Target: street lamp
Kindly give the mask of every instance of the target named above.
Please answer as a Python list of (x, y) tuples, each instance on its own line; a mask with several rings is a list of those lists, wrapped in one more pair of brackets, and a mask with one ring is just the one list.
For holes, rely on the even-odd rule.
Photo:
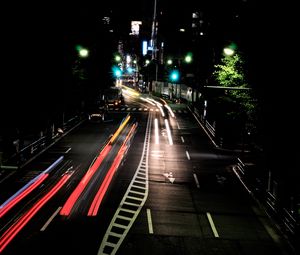
[(235, 54), (235, 49), (236, 51), (237, 45), (235, 43), (231, 43), (231, 44), (223, 49), (224, 54), (227, 56), (231, 56)]
[(84, 58), (88, 57), (89, 53), (88, 49), (85, 48), (80, 45), (78, 45), (76, 46), (76, 50), (77, 50), (80, 57)]
[(226, 56), (231, 56), (236, 52), (232, 49), (227, 47), (228, 48), (224, 48), (223, 51)]
[(191, 63), (193, 59), (192, 57), (192, 53), (188, 53), (185, 57), (184, 61), (187, 63)]

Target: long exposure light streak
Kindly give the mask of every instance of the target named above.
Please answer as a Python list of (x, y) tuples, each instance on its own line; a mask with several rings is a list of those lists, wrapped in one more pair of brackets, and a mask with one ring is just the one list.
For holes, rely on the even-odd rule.
[(173, 145), (173, 142), (171, 133), (169, 123), (167, 119), (165, 119), (165, 124), (167, 133), (168, 139), (170, 145)]
[(25, 197), (29, 194), (43, 182), (48, 176), (50, 171), (54, 169), (63, 159), (65, 157), (61, 156), (52, 164), (45, 170), (42, 172), (37, 176), (31, 180), (3, 203), (0, 207), (0, 218), (4, 216), (9, 210)]
[(5, 248), (13, 239), (23, 228), (34, 216), (53, 196), (57, 193), (68, 180), (72, 174), (72, 173), (68, 174), (65, 174), (47, 194), (34, 204), (32, 208), (31, 208), (24, 214), (8, 229), (4, 232), (4, 233), (0, 238), (0, 254)]
[(127, 142), (133, 134), (133, 133), (136, 128), (136, 124), (133, 124), (124, 141), (120, 149), (119, 150), (117, 155), (113, 162), (104, 179), (98, 191), (93, 200), (88, 212), (88, 216), (93, 216), (97, 215), (100, 205), (109, 186), (114, 175), (114, 174), (119, 166), (126, 151), (128, 147)]

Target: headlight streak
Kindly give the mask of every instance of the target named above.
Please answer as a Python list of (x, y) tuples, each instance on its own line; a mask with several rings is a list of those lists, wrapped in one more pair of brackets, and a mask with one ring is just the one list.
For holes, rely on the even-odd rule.
[(171, 116), (174, 118), (175, 116), (172, 110), (169, 105), (165, 104), (164, 106), (167, 108)]
[(56, 184), (47, 194), (34, 204), (32, 208), (29, 210), (21, 217), (7, 230), (4, 233), (0, 238), (0, 254), (10, 242), (22, 229), (34, 216), (49, 200), (56, 194), (69, 179), (72, 174), (64, 174), (63, 176)]
[(128, 148), (128, 147), (127, 143), (132, 136), (137, 126), (136, 124), (133, 124), (124, 141), (121, 147), (118, 152), (118, 153), (106, 175), (98, 191), (93, 200), (88, 212), (88, 216), (96, 216), (98, 212), (99, 208), (109, 186), (114, 175), (122, 160), (122, 159)]
[(155, 126), (154, 124), (155, 128), (155, 144), (159, 144), (159, 131), (158, 124), (158, 120), (159, 119), (155, 118), (154, 122)]
[(163, 120), (165, 121), (166, 130), (167, 132), (168, 140), (170, 145), (173, 145), (172, 135), (171, 134), (169, 123), (167, 119)]
[(159, 109), (162, 115), (162, 117), (165, 117), (165, 114), (161, 106), (159, 105), (156, 106), (159, 108)]
[(145, 98), (141, 97), (141, 100), (145, 101), (151, 104), (151, 105), (155, 106), (156, 104), (152, 102), (149, 98)]
[(8, 211), (20, 201), (29, 194), (45, 180), (48, 176), (50, 171), (54, 169), (63, 159), (65, 157), (61, 156), (52, 164), (45, 170), (25, 185), (12, 196), (5, 201), (0, 207), (0, 218), (5, 215)]

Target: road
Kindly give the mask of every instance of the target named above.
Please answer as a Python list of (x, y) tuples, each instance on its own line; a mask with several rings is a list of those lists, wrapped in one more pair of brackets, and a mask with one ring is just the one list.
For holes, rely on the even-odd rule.
[[(236, 160), (234, 154), (217, 149), (186, 106), (182, 105), (171, 105), (173, 113), (166, 107), (148, 99), (141, 100), (140, 95), (128, 89), (124, 93), (126, 105), (118, 108), (110, 108), (104, 123), (85, 122), (20, 171), (13, 174), (1, 183), (1, 204), (32, 179), (42, 174), (48, 175), (35, 189), (18, 203), (1, 218), (0, 241), (4, 239), (7, 230), (23, 218), (38, 204), (39, 206), (20, 230), (14, 234), (1, 253), (6, 255), (29, 254), (123, 254), (231, 254), (293, 254), (276, 228), (245, 189), (233, 172), (232, 167)], [(130, 118), (114, 142), (110, 143), (112, 136), (130, 113)], [(67, 210), (66, 203), (73, 196), (75, 203)], [(91, 209), (97, 195), (99, 204)], [(49, 171), (45, 172), (54, 162), (58, 162)]]

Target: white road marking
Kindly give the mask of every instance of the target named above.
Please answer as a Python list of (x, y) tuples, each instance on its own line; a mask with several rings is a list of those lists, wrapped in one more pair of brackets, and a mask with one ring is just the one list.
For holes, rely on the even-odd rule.
[(148, 222), (149, 234), (153, 234), (154, 232), (153, 231), (153, 227), (151, 214), (151, 210), (149, 209), (147, 209), (147, 218)]
[(206, 214), (212, 230), (215, 237), (218, 238), (219, 238), (219, 235), (216, 228), (211, 215), (208, 211)]
[(178, 129), (181, 129), (179, 125), (179, 122), (177, 120), (177, 125)]
[(61, 209), (62, 207), (61, 206), (57, 208), (57, 209), (47, 221), (44, 225), (40, 230), (40, 231), (44, 231), (55, 217)]
[(183, 137), (181, 135), (181, 140), (183, 144), (185, 141)]
[(196, 184), (197, 188), (200, 188), (200, 185), (196, 174), (195, 173), (193, 174)]
[(186, 155), (188, 159), (189, 160), (190, 160), (190, 156), (188, 151), (186, 151)]

